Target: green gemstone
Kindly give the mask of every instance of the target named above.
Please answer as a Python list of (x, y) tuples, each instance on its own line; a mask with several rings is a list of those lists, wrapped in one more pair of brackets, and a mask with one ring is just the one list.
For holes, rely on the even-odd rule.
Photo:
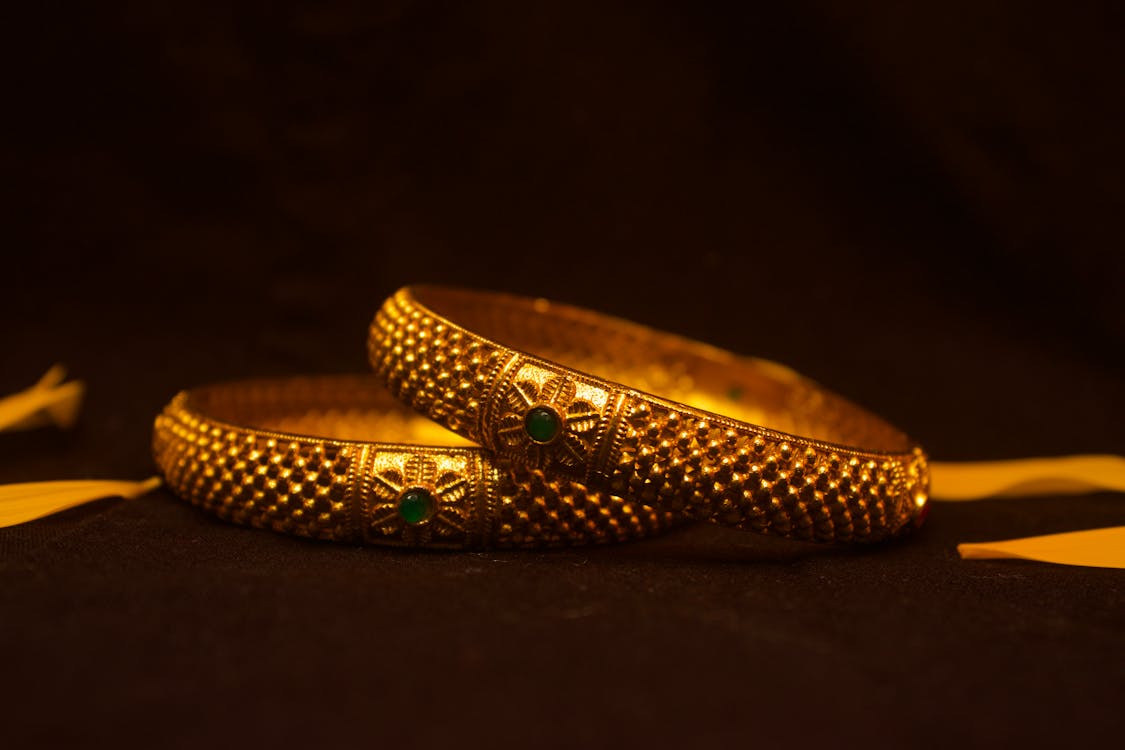
[(538, 406), (529, 410), (525, 417), (525, 430), (532, 440), (539, 443), (549, 443), (558, 435), (561, 428), (561, 420), (558, 414), (554, 409), (544, 406)]
[(399, 500), (398, 511), (403, 520), (408, 524), (415, 525), (428, 521), (433, 515), (436, 509), (436, 502), (431, 493), (423, 488), (412, 488), (403, 492)]

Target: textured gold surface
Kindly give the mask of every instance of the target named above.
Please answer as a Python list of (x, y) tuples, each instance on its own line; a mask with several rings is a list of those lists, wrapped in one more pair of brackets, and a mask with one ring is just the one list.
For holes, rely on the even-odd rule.
[[(435, 438), (433, 425), (395, 402), (372, 376), (327, 376), (246, 382), (206, 387), (178, 394), (155, 421), (154, 456), (171, 490), (199, 507), (231, 522), (317, 539), (448, 548), (541, 547), (624, 541), (641, 538), (673, 525), (676, 515), (602, 492), (590, 492), (580, 481), (530, 468), (499, 472), (485, 451), (439, 428), (437, 437), (450, 445), (439, 446), (410, 444), (418, 438)], [(438, 502), (437, 512), (425, 523), (411, 526), (398, 514), (398, 501), (410, 488), (425, 488)]]
[[(564, 476), (632, 500), (749, 530), (815, 541), (877, 541), (901, 532), (924, 519), (928, 498), (928, 472), (924, 452), (895, 427), (778, 364), (733, 354), (606, 316), (539, 300), (435, 287), (404, 288), (388, 300), (376, 316), (369, 337), (369, 354), (375, 370), (397, 396), (429, 418), (495, 451), (501, 464), (543, 470), (548, 476)], [(563, 434), (545, 446), (531, 439), (522, 426), (527, 409), (546, 404), (563, 417)]]

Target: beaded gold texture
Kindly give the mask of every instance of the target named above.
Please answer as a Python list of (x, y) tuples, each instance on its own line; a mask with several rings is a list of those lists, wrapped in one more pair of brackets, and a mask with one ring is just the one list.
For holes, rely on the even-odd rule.
[[(441, 288), (405, 288), (386, 301), (370, 328), (369, 353), (373, 368), (396, 396), (432, 420), (495, 451), (503, 466), (530, 467), (657, 508), (758, 532), (812, 541), (879, 541), (922, 523), (927, 510), (929, 477), (925, 453), (891, 425), (772, 363), (743, 358), (594, 313), (520, 298)], [(751, 373), (750, 390), (761, 380), (783, 395), (766, 410), (796, 424), (806, 423), (834, 440), (788, 433), (713, 413), (629, 387), (626, 378), (642, 370), (635, 361), (646, 356), (657, 361), (654, 379), (691, 381), (682, 362), (713, 359), (706, 369), (722, 371), (722, 363), (730, 361), (732, 371)], [(561, 436), (545, 446), (520, 430), (527, 409), (548, 404), (562, 417)], [(559, 364), (557, 360), (589, 362), (603, 372), (620, 370), (622, 383)], [(485, 322), (493, 337), (481, 336), (466, 320)]]
[[(589, 490), (581, 481), (528, 466), (501, 472), (485, 451), (477, 447), (448, 447), (405, 444), (392, 426), (421, 419), (394, 402), (370, 376), (327, 376), (229, 384), (177, 394), (156, 419), (153, 440), (154, 456), (171, 490), (191, 503), (227, 521), (293, 535), (336, 541), (438, 548), (547, 547), (627, 541), (645, 537), (675, 525), (678, 515), (603, 492)], [(410, 523), (399, 510), (405, 493), (421, 490), (433, 498), (434, 514), (418, 523)], [(385, 438), (386, 442), (333, 439), (343, 424)], [(292, 433), (253, 425), (283, 424), (282, 411), (289, 422), (307, 426), (313, 434)], [(226, 411), (237, 415), (247, 403), (256, 404), (244, 424), (229, 419)]]

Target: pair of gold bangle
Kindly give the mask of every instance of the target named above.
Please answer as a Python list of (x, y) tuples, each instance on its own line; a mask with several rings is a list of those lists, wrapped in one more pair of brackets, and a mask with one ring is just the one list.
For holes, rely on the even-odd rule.
[(376, 376), (329, 376), (253, 381), (205, 387), (177, 394), (155, 422), (153, 454), (175, 493), (228, 521), (318, 539), (448, 548), (539, 547), (622, 541), (646, 537), (687, 519), (698, 519), (784, 537), (827, 542), (871, 542), (893, 537), (922, 522), (928, 507), (928, 473), (925, 453), (895, 427), (778, 364), (744, 357), (600, 314), (539, 300), (441, 287), (404, 288), (385, 302), (372, 324), (367, 347)]

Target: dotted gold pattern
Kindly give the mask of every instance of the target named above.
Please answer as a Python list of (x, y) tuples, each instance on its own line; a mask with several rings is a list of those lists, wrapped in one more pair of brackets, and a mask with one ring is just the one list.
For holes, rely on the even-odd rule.
[[(661, 511), (602, 492), (589, 491), (582, 482), (530, 468), (500, 472), (481, 447), (425, 446), (400, 442), (415, 432), (408, 423), (425, 420), (403, 409), (371, 376), (328, 376), (226, 384), (179, 393), (156, 419), (153, 440), (154, 456), (172, 492), (226, 521), (298, 536), (345, 542), (462, 549), (494, 547), (548, 547), (628, 541), (643, 538), (675, 525), (683, 514)], [(411, 489), (423, 489), (436, 500), (436, 512), (422, 523), (408, 524), (399, 512), (400, 498)], [(283, 431), (290, 424), (302, 426), (310, 435)], [(349, 439), (358, 435), (383, 437), (387, 442)]]
[[(370, 326), (369, 355), (376, 373), (397, 397), (442, 425), (495, 451), (500, 464), (565, 476), (638, 504), (757, 532), (821, 542), (876, 542), (921, 524), (928, 506), (928, 471), (925, 453), (894, 427), (779, 365), (735, 355), (594, 313), (536, 300), (445, 288), (405, 288), (386, 301)], [(564, 418), (561, 437), (547, 446), (530, 439), (521, 426), (528, 408), (546, 403)], [(690, 401), (738, 406), (737, 415), (760, 415), (773, 426), (807, 430), (811, 437), (770, 428), (682, 403)], [(636, 389), (651, 386), (660, 396)]]

